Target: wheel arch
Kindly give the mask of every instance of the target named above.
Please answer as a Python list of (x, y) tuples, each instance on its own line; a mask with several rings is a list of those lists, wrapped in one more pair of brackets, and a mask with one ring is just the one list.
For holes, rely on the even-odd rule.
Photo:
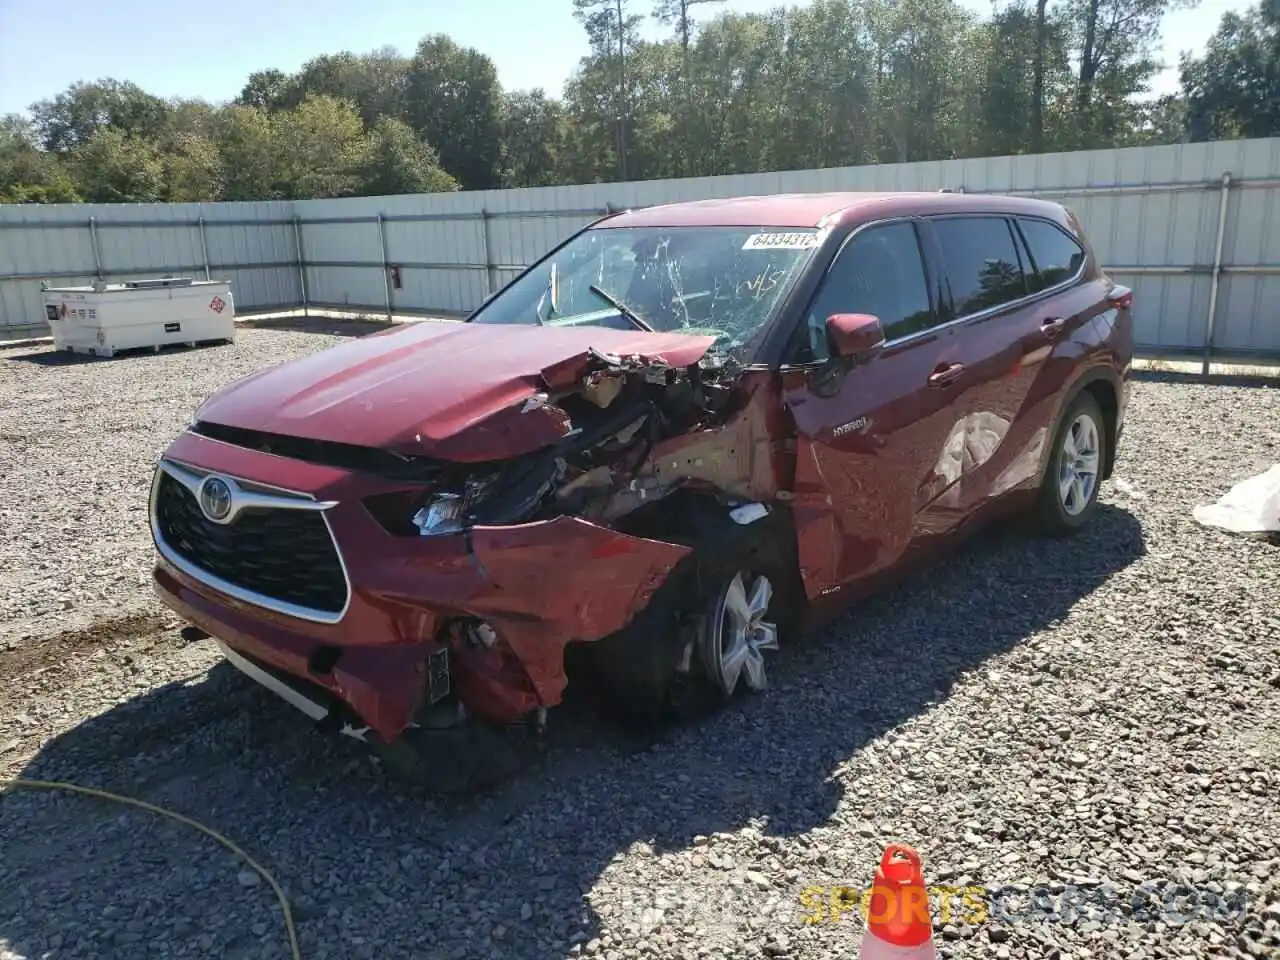
[(699, 596), (718, 560), (754, 536), (763, 537), (792, 582), (781, 586), (784, 600), (804, 604), (794, 520), (787, 503), (767, 504), (768, 513), (744, 524), (733, 519), (730, 507), (711, 492), (688, 487), (625, 516), (615, 526), (623, 532), (688, 546), (692, 551), (678, 563), (642, 610), (622, 630), (596, 641), (566, 646), (566, 656), (575, 658), (612, 692), (612, 708), (623, 716), (648, 723), (658, 719), (678, 664), (684, 659), (686, 646), (693, 642), (697, 611), (691, 602)]
[(1100, 482), (1110, 478), (1114, 468), (1118, 435), (1119, 406), (1121, 386), (1117, 372), (1106, 366), (1099, 365), (1085, 369), (1059, 394), (1060, 398), (1053, 414), (1047, 440), (1042, 454), (1038, 481), (1042, 483), (1053, 457), (1053, 440), (1057, 435), (1066, 412), (1082, 393), (1089, 392), (1098, 404), (1103, 414), (1106, 441), (1105, 456), (1100, 476)]

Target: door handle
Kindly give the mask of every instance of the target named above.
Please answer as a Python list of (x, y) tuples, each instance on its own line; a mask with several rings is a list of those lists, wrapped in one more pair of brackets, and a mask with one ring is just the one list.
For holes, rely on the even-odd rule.
[(1054, 338), (1061, 332), (1066, 322), (1064, 318), (1050, 318), (1043, 321), (1041, 325), (1041, 330), (1043, 335), (1048, 338)]
[(957, 363), (939, 365), (931, 374), (928, 379), (929, 386), (940, 387), (949, 385), (957, 380), (964, 370), (964, 365)]

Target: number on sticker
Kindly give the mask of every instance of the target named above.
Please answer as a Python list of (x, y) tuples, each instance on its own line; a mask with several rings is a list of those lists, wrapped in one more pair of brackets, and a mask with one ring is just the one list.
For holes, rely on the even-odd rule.
[(742, 250), (781, 249), (807, 249), (818, 245), (818, 235), (811, 233), (777, 232), (749, 235), (743, 246)]

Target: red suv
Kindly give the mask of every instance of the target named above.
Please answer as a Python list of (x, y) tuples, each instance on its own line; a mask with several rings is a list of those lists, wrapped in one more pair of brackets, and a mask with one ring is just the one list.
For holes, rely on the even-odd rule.
[(573, 678), (586, 677), (614, 703), (651, 718), (692, 697), (706, 704), (765, 685), (769, 654), (802, 629), (1001, 512), (1030, 510), (1048, 532), (1067, 533), (1088, 522), (1113, 463), (1125, 412), (1131, 356), (1131, 292), (1105, 276), (1075, 216), (1054, 202), (948, 193), (759, 196), (675, 204), (613, 214), (570, 237), (461, 322), (408, 324), (254, 374), (217, 392), (159, 461), (149, 504), (160, 598), (220, 645), (232, 663), (330, 728), (390, 744), (409, 728), (468, 713), (497, 724), (543, 719)]

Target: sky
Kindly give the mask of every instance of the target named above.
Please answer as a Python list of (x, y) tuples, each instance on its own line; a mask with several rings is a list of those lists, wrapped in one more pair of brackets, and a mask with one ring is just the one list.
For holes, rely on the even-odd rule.
[[(223, 101), (236, 97), (251, 71), (272, 67), (290, 72), (315, 55), (346, 50), (361, 53), (389, 45), (409, 54), (423, 35), (443, 32), (462, 45), (476, 47), (494, 59), (504, 88), (539, 88), (557, 94), (587, 48), (584, 31), (574, 19), (570, 0), (189, 0), (0, 0), (0, 114), (25, 110), (34, 101), (54, 96), (73, 82), (111, 77), (136, 83), (153, 94)], [(1225, 11), (1249, 8), (1248, 0), (1201, 0), (1195, 9), (1168, 14), (1163, 31), (1163, 58), (1169, 67), (1156, 81), (1154, 93), (1177, 89), (1176, 64), (1180, 51), (1200, 52)], [(720, 8), (754, 13), (806, 0), (731, 0)], [(991, 0), (958, 0), (982, 16), (991, 13)], [(635, 9), (648, 13), (649, 0), (640, 0)], [(661, 29), (651, 23), (650, 35)]]

